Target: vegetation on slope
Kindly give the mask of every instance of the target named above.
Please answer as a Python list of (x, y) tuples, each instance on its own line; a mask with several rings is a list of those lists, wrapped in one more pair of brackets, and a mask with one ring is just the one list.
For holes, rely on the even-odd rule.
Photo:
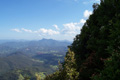
[[(120, 53), (120, 12), (120, 0), (101, 0), (101, 3), (99, 4), (95, 3), (94, 5), (93, 3), (93, 13), (86, 22), (83, 26), (81, 33), (76, 36), (71, 46), (69, 46), (70, 50), (66, 55), (65, 60), (65, 61), (62, 65), (62, 69), (46, 77), (45, 80), (119, 80), (120, 70), (120, 64), (119, 66), (120, 60), (119, 61)], [(74, 52), (76, 54), (72, 55), (71, 52), (73, 53)], [(72, 64), (75, 64), (75, 66), (72, 66)], [(67, 56), (70, 55), (72, 56)], [(73, 58), (74, 56), (74, 60)]]
[[(67, 45), (71, 44), (69, 42), (55, 41), (57, 40), (47, 39), (43, 39), (39, 41), (26, 41), (21, 42), (17, 41), (4, 43), (0, 44), (0, 80), (22, 80), (26, 79), (35, 80), (38, 78), (35, 78), (40, 76), (40, 79), (42, 79), (46, 76), (45, 75), (52, 73), (56, 70), (58, 69), (58, 60), (62, 61), (65, 59), (63, 59), (67, 50)], [(52, 44), (54, 43), (55, 45)]]

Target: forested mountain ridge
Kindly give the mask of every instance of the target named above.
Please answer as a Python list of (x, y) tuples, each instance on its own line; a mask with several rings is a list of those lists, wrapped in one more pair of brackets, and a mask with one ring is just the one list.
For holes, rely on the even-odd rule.
[(33, 55), (35, 55), (39, 53), (50, 53), (55, 52), (59, 54), (59, 53), (62, 54), (63, 53), (64, 55), (66, 50), (67, 52), (67, 46), (71, 44), (71, 42), (61, 41), (59, 41), (51, 39), (41, 39), (43, 40), (35, 41), (16, 41), (18, 40), (14, 41), (8, 41), (1, 44), (0, 45), (0, 56), (5, 56), (15, 52), (22, 52), (26, 54)]
[(95, 3), (94, 5), (93, 3), (93, 13), (86, 22), (83, 26), (81, 33), (76, 36), (72, 44), (72, 45), (69, 46), (69, 50), (66, 55), (65, 57), (65, 61), (62, 63), (62, 67), (59, 68), (59, 70), (52, 74), (47, 76), (45, 79), (46, 80), (119, 80), (120, 72), (120, 49), (120, 26), (120, 0), (101, 0), (101, 3), (99, 4)]
[(52, 73), (59, 68), (56, 66), (58, 65), (58, 61), (62, 61), (65, 59), (63, 59), (67, 50), (67, 46), (71, 44), (70, 42), (62, 41), (58, 41), (50, 39), (41, 39), (43, 40), (35, 41), (14, 41), (2, 42), (0, 45), (0, 80), (19, 80), (19, 76), (21, 80), (21, 77), (25, 79), (26, 78), (31, 78), (31, 80), (36, 80), (36, 79), (35, 75), (39, 74), (44, 75), (42, 74), (46, 75)]

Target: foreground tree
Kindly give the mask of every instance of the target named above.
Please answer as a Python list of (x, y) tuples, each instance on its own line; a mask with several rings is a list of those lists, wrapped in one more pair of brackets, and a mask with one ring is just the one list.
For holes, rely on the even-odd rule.
[(65, 78), (65, 80), (78, 80), (78, 76), (79, 74), (76, 69), (77, 69), (76, 61), (75, 60), (75, 56), (74, 58), (75, 54), (76, 53), (72, 52), (69, 48), (68, 51), (68, 53), (66, 55), (64, 65), (63, 71), (66, 73)]
[(45, 79), (46, 80), (78, 80), (78, 76), (79, 74), (76, 69), (77, 69), (76, 60), (75, 62), (74, 54), (75, 56), (74, 52), (73, 52), (69, 49), (68, 48), (68, 53), (66, 54), (65, 61), (63, 65), (63, 66), (62, 68), (60, 63), (59, 67), (60, 65), (59, 70), (52, 74), (47, 76)]
[[(52, 80), (58, 80), (56, 79), (63, 80), (89, 80), (93, 79), (98, 80), (114, 80), (118, 79), (119, 73), (119, 63), (120, 39), (120, 0), (101, 0), (101, 3), (99, 4), (94, 4), (93, 7), (93, 13), (86, 22), (83, 26), (81, 30), (81, 33), (76, 36), (71, 46), (69, 46), (70, 49), (66, 55), (65, 60), (63, 64), (63, 69), (60, 71), (56, 72), (57, 76), (55, 74), (55, 79)], [(115, 51), (112, 51), (108, 48), (111, 47), (111, 49)], [(114, 66), (111, 65), (115, 64), (114, 65)], [(73, 54), (74, 51), (74, 56)], [(111, 72), (112, 74), (109, 73)], [(113, 75), (113, 79), (112, 77)], [(104, 77), (105, 76), (107, 77)], [(94, 78), (91, 78), (92, 77)]]
[(119, 80), (120, 72), (120, 53), (117, 51), (112, 51), (111, 53), (113, 54), (108, 58), (105, 60), (105, 66), (103, 70), (102, 71), (101, 70), (99, 74), (92, 76), (92, 79), (95, 80)]

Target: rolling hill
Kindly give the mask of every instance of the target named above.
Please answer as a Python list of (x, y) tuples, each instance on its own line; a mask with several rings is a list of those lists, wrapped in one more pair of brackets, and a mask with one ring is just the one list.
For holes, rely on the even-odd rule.
[[(30, 73), (35, 74), (35, 72), (44, 72), (45, 74), (49, 74), (53, 72), (57, 69), (58, 62), (59, 60), (62, 61), (64, 60), (64, 57), (67, 50), (67, 46), (71, 44), (70, 42), (58, 41), (50, 39), (41, 39), (43, 40), (35, 41), (17, 41), (7, 42), (0, 44), (0, 74), (0, 78), (3, 80), (7, 80), (10, 76), (11, 77), (10, 75), (6, 76), (4, 75), (8, 74), (17, 73), (13, 75), (19, 76), (17, 75), (19, 74), (26, 75), (30, 75)], [(19, 69), (21, 72), (18, 73)], [(28, 71), (27, 73), (24, 71)], [(14, 77), (11, 79), (9, 80), (12, 80)], [(14, 78), (16, 79), (19, 77)], [(6, 78), (7, 76), (7, 79)]]

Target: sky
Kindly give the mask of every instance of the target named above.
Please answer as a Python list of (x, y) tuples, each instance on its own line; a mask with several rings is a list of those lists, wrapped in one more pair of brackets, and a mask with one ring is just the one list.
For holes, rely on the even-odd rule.
[(20, 40), (18, 39), (29, 40), (39, 40), (43, 38), (49, 39), (62, 40), (67, 40), (72, 41), (78, 33), (79, 35), (80, 33), (80, 31), (83, 25), (92, 13), (93, 9), (92, 7), (93, 3), (100, 3), (100, 0), (0, 0), (0, 39), (13, 39)]

